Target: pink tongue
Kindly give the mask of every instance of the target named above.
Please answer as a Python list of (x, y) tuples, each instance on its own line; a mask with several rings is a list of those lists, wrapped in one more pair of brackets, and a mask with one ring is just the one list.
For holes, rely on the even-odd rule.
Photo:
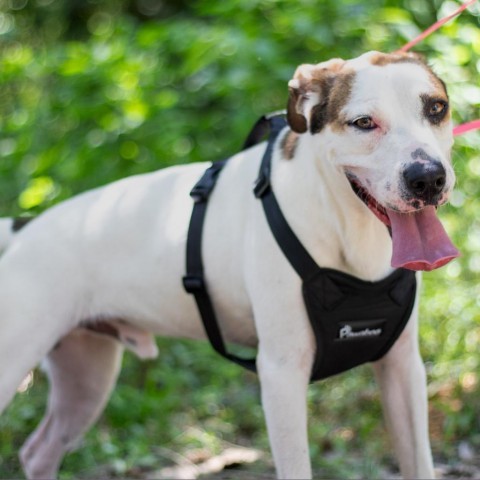
[(391, 265), (396, 268), (402, 267), (413, 270), (424, 270), (429, 271), (440, 267), (459, 256), (459, 252), (451, 242), (438, 218), (434, 207), (430, 206), (415, 213), (403, 214), (387, 209), (388, 216), (391, 221), (393, 249)]

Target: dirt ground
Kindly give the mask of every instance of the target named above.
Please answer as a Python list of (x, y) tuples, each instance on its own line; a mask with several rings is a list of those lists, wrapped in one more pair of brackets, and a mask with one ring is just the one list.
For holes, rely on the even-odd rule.
[[(256, 450), (240, 447), (230, 447), (217, 456), (203, 459), (199, 457), (197, 462), (193, 459), (178, 459), (175, 465), (153, 472), (145, 472), (140, 478), (151, 480), (207, 479), (212, 480), (274, 480), (276, 475), (270, 458)], [(458, 447), (459, 460), (448, 464), (440, 462), (435, 462), (436, 479), (480, 479), (480, 453), (475, 453), (468, 444), (462, 443)], [(394, 471), (386, 466), (381, 472), (379, 478), (383, 480), (396, 480), (401, 478), (398, 471)], [(320, 471), (314, 471), (314, 478), (332, 478), (328, 473)], [(362, 478), (358, 475), (354, 475), (350, 478)]]
[[(100, 465), (93, 471), (80, 473), (76, 478), (81, 479), (101, 478), (107, 480), (121, 479), (142, 480), (256, 480), (275, 480), (275, 472), (270, 455), (253, 449), (227, 444), (221, 453), (213, 456), (205, 450), (200, 449), (190, 451), (186, 456), (178, 454), (170, 450), (161, 448), (157, 451), (161, 464), (169, 465), (157, 470), (151, 469), (135, 468), (121, 474), (112, 472), (106, 465)], [(480, 452), (476, 452), (467, 442), (461, 442), (457, 447), (457, 460), (446, 462), (441, 460), (435, 461), (435, 471), (437, 479), (451, 479), (480, 480)], [(383, 466), (370, 477), (362, 474), (362, 465), (365, 461), (360, 451), (353, 455), (349, 455), (349, 464), (348, 471), (352, 473), (341, 478), (357, 479), (368, 478), (368, 480), (375, 478), (383, 480), (397, 480), (401, 479), (399, 472), (390, 465)], [(325, 470), (315, 470), (314, 479), (325, 479), (340, 478)], [(342, 457), (336, 457), (337, 464), (342, 462)]]

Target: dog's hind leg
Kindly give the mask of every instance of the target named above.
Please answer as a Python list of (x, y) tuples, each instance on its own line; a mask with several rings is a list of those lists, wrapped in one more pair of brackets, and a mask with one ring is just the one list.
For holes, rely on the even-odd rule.
[(63, 457), (89, 428), (102, 412), (114, 386), (119, 372), (123, 349), (121, 343), (111, 337), (92, 332), (85, 329), (75, 329), (60, 341), (47, 357), (47, 371), (50, 382), (50, 392), (46, 415), (21, 449), (20, 458), (25, 472), (28, 478), (55, 478)]
[(382, 392), (383, 407), (387, 424), (399, 462), (403, 478), (428, 479), (434, 478), (434, 471), (428, 433), (428, 404), (425, 369), (419, 352), (418, 341), (417, 307), (405, 330), (391, 349), (383, 358), (374, 364), (375, 373)]

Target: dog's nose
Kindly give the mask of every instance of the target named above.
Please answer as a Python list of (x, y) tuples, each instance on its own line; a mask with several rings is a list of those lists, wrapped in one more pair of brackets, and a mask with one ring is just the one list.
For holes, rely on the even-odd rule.
[(417, 198), (431, 204), (435, 203), (445, 186), (446, 182), (446, 172), (442, 164), (438, 160), (425, 163), (416, 162), (412, 164), (405, 169), (403, 173), (406, 186), (410, 192)]

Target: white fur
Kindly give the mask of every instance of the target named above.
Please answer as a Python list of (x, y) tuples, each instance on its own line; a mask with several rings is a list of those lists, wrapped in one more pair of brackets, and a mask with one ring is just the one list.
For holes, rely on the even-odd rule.
[[(193, 298), (183, 290), (181, 279), (185, 272), (185, 244), (192, 203), (188, 193), (208, 165), (194, 164), (129, 178), (79, 196), (54, 207), (20, 231), (0, 261), (0, 410), (8, 404), (23, 376), (47, 354), (55, 366), (52, 375), (56, 403), (65, 406), (60, 397), (65, 384), (57, 349), (48, 354), (63, 336), (59, 349), (88, 350), (98, 341), (95, 333), (77, 333), (80, 321), (98, 318), (124, 319), (140, 333), (204, 339), (204, 332)], [(224, 336), (231, 341), (259, 347), (258, 369), (269, 436), (279, 478), (311, 478), (307, 438), (306, 393), (316, 345), (302, 299), (299, 279), (273, 239), (259, 201), (251, 193), (265, 145), (260, 145), (233, 157), (222, 172), (208, 206), (203, 243), (205, 274)], [(417, 94), (432, 88), (424, 69), (408, 63), (375, 68), (362, 59), (352, 61), (351, 66), (359, 70), (346, 111), (353, 115), (367, 113), (381, 117), (386, 125), (379, 136), (348, 130), (342, 134), (327, 127), (316, 135), (302, 134), (292, 160), (282, 158), (279, 140), (274, 151), (272, 181), (279, 202), (288, 222), (319, 265), (335, 268), (368, 280), (379, 280), (390, 272), (391, 242), (387, 230), (353, 192), (345, 176), (346, 168), (379, 186), (375, 193), (384, 202), (387, 193), (381, 189), (386, 178), (395, 183), (399, 162), (409, 161), (404, 156), (420, 144), (433, 151), (449, 169), (450, 127), (428, 127), (418, 114)], [(417, 316), (416, 309), (405, 330), (390, 352), (375, 365), (402, 473), (405, 478), (434, 478), (428, 437), (425, 374), (417, 346)], [(60, 413), (50, 412), (49, 442), (43, 446), (37, 430), (22, 450), (22, 461), (29, 478), (54, 477), (60, 457), (98, 414), (115, 381), (118, 367), (118, 349), (107, 347), (104, 358), (95, 364), (96, 378), (106, 378), (90, 396), (90, 404), (73, 410), (74, 423)], [(90, 376), (89, 363), (75, 373), (86, 381)], [(394, 190), (387, 202), (400, 204)], [(65, 434), (69, 440), (63, 446), (56, 440)], [(449, 189), (453, 183), (453, 172), (448, 170)]]

